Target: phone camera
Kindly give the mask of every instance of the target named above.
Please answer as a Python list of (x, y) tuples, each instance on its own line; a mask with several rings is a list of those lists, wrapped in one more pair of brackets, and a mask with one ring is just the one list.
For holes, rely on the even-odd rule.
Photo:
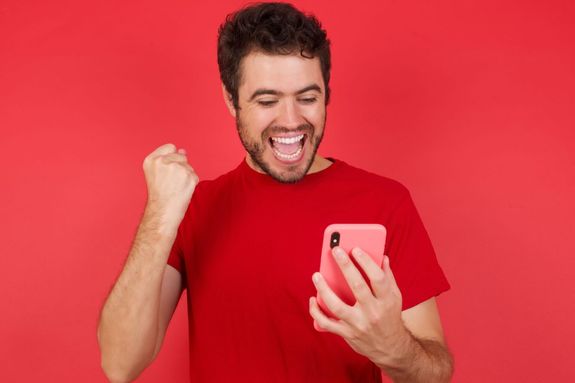
[(331, 235), (330, 244), (330, 248), (333, 248), (339, 245), (340, 241), (340, 233), (338, 232), (333, 232)]

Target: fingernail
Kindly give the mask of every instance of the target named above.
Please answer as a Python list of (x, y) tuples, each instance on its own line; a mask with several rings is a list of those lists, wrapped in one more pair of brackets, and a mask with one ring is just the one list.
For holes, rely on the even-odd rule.
[(319, 274), (318, 273), (314, 273), (316, 274), (313, 274), (312, 279), (314, 283), (318, 283), (320, 278)]

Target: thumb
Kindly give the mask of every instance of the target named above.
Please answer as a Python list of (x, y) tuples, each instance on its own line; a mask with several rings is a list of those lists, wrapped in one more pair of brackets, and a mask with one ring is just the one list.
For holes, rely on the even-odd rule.
[(392, 288), (397, 289), (399, 292), (399, 288), (396, 281), (393, 273), (390, 266), (390, 260), (388, 256), (384, 254), (383, 267), (383, 272), (384, 270), (386, 280), (390, 283)]
[(175, 145), (171, 143), (167, 143), (155, 149), (152, 153), (152, 155), (164, 155), (174, 153), (176, 152), (176, 147)]

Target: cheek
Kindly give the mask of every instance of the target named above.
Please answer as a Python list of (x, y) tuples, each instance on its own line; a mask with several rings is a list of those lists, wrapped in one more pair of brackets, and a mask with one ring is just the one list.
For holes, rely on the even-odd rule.
[(321, 129), (324, 121), (324, 118), (325, 114), (323, 110), (311, 110), (304, 114), (304, 118), (313, 124), (316, 129)]
[(257, 113), (251, 113), (248, 120), (246, 121), (252, 132), (257, 135), (261, 137), (262, 132), (271, 125), (272, 125), (274, 120), (274, 116), (272, 113), (264, 111), (260, 111)]

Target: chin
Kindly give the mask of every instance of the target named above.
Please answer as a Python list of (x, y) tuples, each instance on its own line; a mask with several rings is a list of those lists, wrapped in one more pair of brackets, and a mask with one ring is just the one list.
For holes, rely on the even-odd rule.
[(283, 183), (296, 183), (304, 178), (313, 164), (316, 152), (321, 141), (322, 136), (314, 137), (311, 128), (306, 131), (302, 130), (299, 132), (291, 132), (288, 134), (283, 134), (269, 135), (260, 143), (255, 144), (242, 135), (240, 129), (240, 137), (244, 146), (251, 158), (253, 164), (277, 181)]
[(282, 161), (281, 159), (276, 158), (273, 153), (269, 153), (265, 166), (261, 168), (269, 175), (277, 181), (283, 183), (296, 183), (305, 177), (313, 162), (313, 156), (311, 153), (307, 153), (297, 161), (289, 162)]

